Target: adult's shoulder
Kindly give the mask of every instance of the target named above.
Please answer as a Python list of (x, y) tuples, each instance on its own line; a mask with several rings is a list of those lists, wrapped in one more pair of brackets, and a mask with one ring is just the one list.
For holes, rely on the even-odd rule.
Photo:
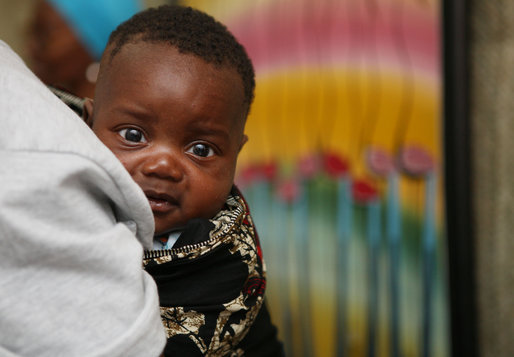
[(102, 164), (111, 165), (111, 156), (106, 148), (99, 146), (96, 137), (82, 120), (77, 116), (48, 89), (28, 68), (18, 55), (10, 49), (8, 45), (0, 40), (0, 85), (2, 89), (0, 100), (2, 113), (1, 117), (3, 130), (8, 140), (0, 140), (0, 149), (26, 151), (30, 150), (75, 153), (87, 157)]
[(158, 298), (155, 281), (141, 269), (142, 248), (134, 236), (147, 247), (152, 243), (153, 218), (143, 193), (116, 158), (96, 138), (77, 116), (62, 103), (31, 73), (18, 56), (4, 44), (0, 42), (0, 120), (2, 137), (0, 145), (0, 284), (3, 293), (0, 305), (0, 356), (32, 356), (83, 355), (85, 351), (94, 356), (158, 356), (164, 347), (165, 337), (159, 315)]
[[(109, 201), (114, 202), (113, 206), (121, 217), (133, 218), (136, 222), (138, 239), (146, 246), (150, 244), (153, 230), (153, 217), (144, 195), (114, 155), (101, 142), (81, 119), (46, 87), (28, 68), (19, 56), (5, 43), (0, 40), (0, 86), (1, 90), (0, 101), (0, 122), (2, 126), (2, 140), (0, 140), (0, 152), (26, 152), (49, 153), (48, 160), (58, 160), (59, 154), (76, 156), (91, 163), (86, 170), (94, 170), (106, 177), (99, 188)], [(57, 168), (65, 172), (68, 168), (63, 165)], [(52, 165), (53, 170), (57, 169)]]

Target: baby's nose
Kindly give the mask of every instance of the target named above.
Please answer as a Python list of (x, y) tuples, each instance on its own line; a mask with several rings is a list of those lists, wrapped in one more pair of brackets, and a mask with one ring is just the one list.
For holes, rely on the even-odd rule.
[(150, 176), (154, 176), (165, 179), (170, 179), (174, 181), (180, 181), (183, 177), (183, 171), (179, 156), (171, 151), (167, 150), (161, 150), (153, 153), (145, 160), (143, 166), (142, 170), (143, 174)]

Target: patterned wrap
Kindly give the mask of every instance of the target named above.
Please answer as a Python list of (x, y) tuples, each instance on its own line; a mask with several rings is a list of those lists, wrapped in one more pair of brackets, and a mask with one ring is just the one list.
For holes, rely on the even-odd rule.
[(265, 268), (258, 239), (247, 204), (238, 190), (234, 187), (223, 209), (211, 220), (194, 219), (188, 224), (172, 249), (145, 251), (144, 267), (156, 280), (161, 301), (161, 316), (168, 338), (168, 344), (164, 355), (245, 356), (245, 347), (241, 343), (254, 323), (263, 304), (265, 287)]

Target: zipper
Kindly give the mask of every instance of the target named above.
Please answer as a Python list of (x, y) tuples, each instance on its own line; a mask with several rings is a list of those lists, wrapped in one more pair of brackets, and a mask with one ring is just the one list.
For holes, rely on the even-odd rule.
[(198, 243), (183, 246), (178, 248), (174, 248), (159, 250), (144, 250), (144, 260), (151, 259), (161, 258), (167, 256), (173, 256), (182, 253), (189, 253), (194, 250), (201, 248), (201, 247), (212, 243), (218, 239), (221, 236), (228, 234), (234, 227), (236, 222), (241, 216), (244, 212), (243, 206), (239, 199), (236, 200), (238, 204), (235, 209), (230, 211), (230, 222), (226, 225), (230, 228), (223, 230), (219, 231), (216, 235), (209, 239), (205, 241)]

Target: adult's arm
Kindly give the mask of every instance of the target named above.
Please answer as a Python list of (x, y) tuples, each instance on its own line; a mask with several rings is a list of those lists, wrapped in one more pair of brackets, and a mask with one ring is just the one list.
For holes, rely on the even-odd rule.
[(157, 291), (154, 282), (141, 268), (142, 246), (150, 245), (153, 230), (152, 215), (143, 194), (113, 155), (92, 135), (87, 127), (39, 81), (29, 72), (21, 61), (5, 44), (0, 41), (0, 121), (2, 130), (0, 148), (0, 356), (158, 356), (163, 350), (165, 338), (159, 315)]

